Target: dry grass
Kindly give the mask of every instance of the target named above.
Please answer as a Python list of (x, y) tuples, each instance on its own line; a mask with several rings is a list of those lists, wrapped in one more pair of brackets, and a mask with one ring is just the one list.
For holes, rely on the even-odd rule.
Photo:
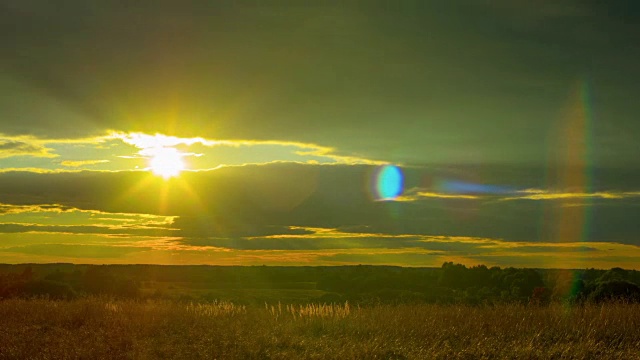
[(346, 305), (329, 305), (244, 307), (225, 302), (209, 304), (183, 304), (159, 301), (145, 302), (82, 299), (77, 301), (15, 300), (0, 301), (0, 358), (5, 359), (157, 359), (190, 359), (194, 358), (219, 359), (490, 359), (502, 358), (517, 359), (553, 358), (558, 359), (640, 359), (640, 305), (617, 304), (568, 308), (557, 305), (542, 307), (511, 305), (483, 307), (423, 305), (360, 307)]

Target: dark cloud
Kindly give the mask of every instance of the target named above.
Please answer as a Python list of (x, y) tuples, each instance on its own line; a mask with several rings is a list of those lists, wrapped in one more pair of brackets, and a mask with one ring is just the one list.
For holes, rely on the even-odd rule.
[[(145, 172), (88, 172), (39, 174), (22, 172), (0, 173), (0, 202), (15, 205), (57, 204), (80, 209), (124, 213), (137, 213), (180, 216), (173, 225), (179, 235), (196, 238), (233, 238), (275, 235), (307, 235), (313, 227), (338, 230), (345, 233), (400, 234), (458, 236), (503, 239), (509, 241), (537, 241), (554, 242), (607, 241), (636, 244), (638, 205), (627, 199), (600, 199), (577, 206), (565, 207), (561, 200), (532, 200), (500, 201), (496, 195), (484, 194), (476, 200), (437, 198), (427, 198), (416, 201), (375, 201), (371, 191), (376, 168), (370, 166), (279, 164), (228, 167), (206, 172), (185, 172), (179, 177), (167, 181)], [(432, 179), (446, 179), (456, 172), (406, 168), (406, 185), (411, 186), (422, 183), (437, 190), (438, 186)], [(475, 169), (458, 169), (457, 173), (470, 175)], [(257, 243), (237, 242), (239, 247)], [(512, 179), (527, 178), (521, 175), (511, 175)], [(541, 182), (534, 179), (524, 179), (529, 182)]]
[(540, 164), (546, 160), (550, 145), (546, 141), (553, 124), (559, 120), (579, 79), (592, 89), (592, 98), (581, 105), (593, 111), (592, 160), (602, 163), (638, 164), (631, 150), (640, 129), (634, 115), (640, 110), (629, 94), (638, 93), (638, 24), (635, 4), (573, 1), (536, 6), (523, 1), (473, 2), (426, 1), (390, 8), (387, 3), (372, 2), (363, 7), (353, 4), (257, 5), (218, 2), (191, 4), (164, 1), (97, 4), (76, 0), (53, 6), (43, 1), (3, 2), (0, 18), (0, 39), (4, 50), (0, 56), (0, 101), (1, 131), (8, 134), (33, 134), (44, 137), (75, 137), (101, 133), (108, 129), (218, 138), (293, 140), (336, 147), (340, 152), (378, 159), (416, 163), (487, 162)]

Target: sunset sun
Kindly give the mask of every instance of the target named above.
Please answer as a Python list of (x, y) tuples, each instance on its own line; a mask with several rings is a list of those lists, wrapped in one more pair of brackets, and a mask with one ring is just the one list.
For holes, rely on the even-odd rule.
[(150, 170), (156, 175), (161, 176), (166, 179), (179, 175), (181, 171), (183, 171), (185, 167), (183, 160), (184, 154), (173, 148), (159, 148), (154, 150), (150, 159), (149, 164)]

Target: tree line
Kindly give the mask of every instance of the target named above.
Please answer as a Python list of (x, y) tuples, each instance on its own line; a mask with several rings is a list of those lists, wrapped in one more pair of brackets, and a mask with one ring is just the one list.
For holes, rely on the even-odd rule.
[(110, 271), (108, 267), (88, 267), (83, 271), (77, 269), (73, 271), (66, 272), (59, 269), (43, 274), (34, 271), (32, 266), (27, 266), (20, 272), (12, 272), (0, 273), (0, 299), (16, 297), (35, 297), (42, 296), (54, 299), (70, 299), (87, 295), (104, 295), (134, 298), (139, 295), (139, 283), (132, 278), (119, 276)]
[[(144, 298), (150, 295), (140, 290), (149, 284), (177, 284), (181, 287), (192, 289), (216, 289), (220, 291), (239, 289), (273, 289), (314, 290), (307, 302), (339, 302), (348, 301), (361, 304), (378, 303), (443, 303), (488, 304), (511, 302), (542, 304), (553, 302), (573, 303), (615, 301), (640, 302), (640, 272), (618, 268), (607, 270), (592, 269), (570, 270), (489, 267), (482, 265), (469, 267), (447, 261), (439, 268), (411, 268), (371, 265), (315, 267), (228, 266), (98, 265), (48, 264), (0, 265), (0, 298), (44, 296), (56, 299), (68, 299), (81, 296), (98, 295), (133, 298)], [(205, 296), (201, 299), (189, 297), (190, 300), (208, 300)]]

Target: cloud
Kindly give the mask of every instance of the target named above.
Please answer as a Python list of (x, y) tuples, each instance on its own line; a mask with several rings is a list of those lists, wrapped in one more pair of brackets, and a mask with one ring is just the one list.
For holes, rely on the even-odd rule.
[(57, 244), (41, 244), (39, 245), (30, 245), (5, 248), (0, 248), (0, 252), (19, 253), (23, 254), (36, 255), (56, 256), (64, 258), (71, 258), (80, 260), (87, 259), (116, 258), (140, 252), (151, 250), (151, 248), (138, 247), (99, 245), (79, 245)]
[(70, 167), (82, 167), (88, 165), (93, 165), (97, 164), (106, 163), (110, 161), (108, 160), (82, 160), (74, 161), (70, 160), (66, 160), (59, 163), (63, 166)]
[(6, 168), (1, 168), (0, 173), (11, 173), (20, 172), (27, 173), (50, 174), (56, 173), (73, 172), (78, 172), (82, 170), (78, 170), (50, 169), (35, 167), (10, 167)]
[[(640, 192), (628, 191), (607, 191), (585, 192), (535, 189), (513, 190), (507, 190), (491, 192), (474, 192), (462, 191), (458, 192), (450, 190), (446, 192), (429, 191), (429, 189), (414, 188), (406, 192), (395, 200), (400, 201), (425, 201), (433, 198), (446, 199), (472, 200), (497, 201), (532, 200), (554, 200), (561, 201), (597, 199), (614, 200), (632, 199), (640, 196)], [(478, 188), (486, 185), (477, 184)], [(566, 203), (570, 205), (574, 203)]]
[(47, 213), (54, 213), (61, 217), (90, 219), (94, 221), (105, 220), (128, 224), (133, 223), (141, 225), (168, 225), (173, 223), (175, 217), (169, 216), (161, 216), (149, 214), (113, 212), (105, 212), (97, 210), (87, 210), (59, 204), (16, 205), (12, 204), (0, 203), (0, 222), (12, 215), (18, 215), (23, 218), (28, 218), (28, 216), (39, 216), (40, 220), (50, 214)]
[[(187, 169), (193, 171), (214, 169), (220, 166), (255, 164), (262, 164), (274, 162), (290, 162), (328, 164), (344, 164), (355, 165), (360, 164), (379, 165), (384, 162), (339, 153), (333, 148), (310, 143), (264, 140), (216, 140), (199, 137), (195, 138), (185, 138), (156, 134), (114, 132), (108, 135), (79, 139), (54, 139), (28, 138), (30, 148), (19, 148), (18, 144), (28, 144), (24, 141), (13, 139), (11, 144), (5, 144), (16, 148), (14, 152), (0, 150), (0, 156), (5, 156), (0, 163), (0, 171), (31, 171), (35, 172), (81, 170), (118, 171), (140, 169), (147, 169), (151, 157), (161, 149), (169, 149), (180, 152)], [(37, 148), (47, 152), (36, 156), (15, 158), (18, 154), (24, 155)]]
[(424, 200), (432, 198), (449, 199), (475, 200), (483, 198), (478, 195), (460, 194), (442, 193), (432, 192), (418, 191), (409, 195), (409, 194), (401, 196), (396, 199), (398, 201), (413, 201)]
[(53, 233), (76, 234), (106, 234), (141, 236), (171, 236), (172, 229), (153, 227), (123, 226), (112, 226), (80, 225), (47, 225), (33, 224), (11, 223), (0, 223), (0, 233)]
[[(121, 262), (174, 264), (178, 263), (191, 264), (213, 263), (218, 264), (262, 264), (297, 265), (308, 264), (321, 265), (354, 264), (361, 263), (412, 266), (439, 266), (445, 261), (461, 262), (470, 265), (483, 263), (489, 265), (551, 267), (611, 267), (608, 258), (628, 261), (634, 256), (640, 256), (640, 247), (606, 242), (592, 242), (588, 243), (516, 242), (497, 239), (447, 236), (427, 236), (362, 233), (346, 233), (337, 229), (321, 228), (305, 228), (305, 233), (246, 238), (204, 238), (154, 237), (122, 235), (46, 233), (28, 237), (12, 237), (12, 233), (5, 233), (0, 248), (0, 259), (12, 259), (11, 254), (31, 254), (31, 261), (58, 261), (69, 258), (76, 262)], [(104, 251), (99, 255), (94, 254), (103, 247), (116, 247), (111, 251)], [(46, 252), (58, 244), (64, 245), (58, 251)]]
[[(260, 149), (265, 153), (271, 153), (272, 157), (265, 159), (259, 154), (252, 154), (251, 158), (247, 158), (244, 163), (265, 163), (279, 161), (293, 161), (299, 157), (300, 163), (305, 161), (356, 165), (355, 164), (381, 165), (387, 162), (353, 156), (337, 154), (336, 149), (311, 143), (306, 143), (290, 141), (260, 140), (217, 140), (200, 137), (190, 138), (184, 138), (160, 134), (150, 135), (142, 133), (131, 133), (115, 132), (109, 138), (119, 139), (140, 149), (139, 154), (145, 157), (149, 149), (171, 147), (179, 147), (185, 154), (201, 156), (213, 152), (211, 148), (220, 152), (220, 148), (234, 148), (245, 152), (252, 148)], [(238, 165), (237, 161), (233, 162), (229, 158), (237, 157), (242, 151), (236, 151), (236, 156), (216, 156), (215, 151), (212, 156), (223, 165)], [(210, 169), (215, 166), (209, 166), (203, 168)], [(280, 153), (285, 149), (288, 153)], [(196, 151), (196, 153), (188, 153), (188, 151)], [(205, 148), (201, 150), (197, 148)], [(199, 150), (192, 150), (194, 148)]]
[[(336, 150), (339, 155), (401, 163), (545, 163), (548, 150), (543, 140), (571, 83), (588, 72), (606, 95), (597, 99), (603, 116), (630, 134), (638, 134), (636, 103), (616, 94), (634, 93), (637, 85), (628, 80), (637, 77), (635, 40), (621, 22), (611, 21), (611, 15), (634, 14), (620, 5), (545, 1), (546, 5), (537, 7), (522, 1), (467, 4), (433, 2), (393, 9), (373, 4), (365, 8), (351, 4), (323, 4), (311, 7), (267, 6), (196, 6), (192, 4), (142, 3), (133, 8), (115, 2), (97, 9), (77, 0), (55, 9), (57, 16), (47, 16), (51, 8), (35, 3), (3, 5), (0, 21), (7, 26), (0, 39), (6, 48), (0, 58), (0, 90), (4, 95), (0, 100), (3, 131), (10, 135), (30, 134), (44, 138), (72, 138), (101, 135), (108, 131), (129, 131), (195, 137), (286, 141), (319, 144)], [(609, 161), (638, 164), (633, 155), (622, 151), (630, 142), (615, 143), (607, 151), (598, 145), (615, 130), (593, 137), (595, 155)], [(601, 84), (597, 79), (613, 79), (614, 85)]]
[(49, 152), (52, 149), (49, 149), (36, 142), (26, 140), (7, 138), (0, 138), (0, 158), (5, 158), (17, 156), (28, 156), (50, 158), (58, 156)]
[[(153, 215), (161, 219), (173, 216), (172, 224), (162, 226), (177, 229), (174, 235), (189, 238), (239, 238), (269, 236), (282, 238), (311, 236), (357, 237), (364, 233), (376, 236), (418, 235), (461, 236), (504, 239), (509, 241), (568, 242), (583, 240), (590, 242), (604, 241), (637, 244), (637, 205), (629, 198), (603, 198), (590, 204), (589, 212), (575, 212), (583, 222), (562, 222), (560, 217), (549, 215), (563, 204), (552, 201), (494, 201), (497, 194), (487, 199), (480, 193), (478, 199), (438, 198), (424, 197), (417, 201), (376, 201), (373, 193), (376, 167), (367, 165), (317, 165), (290, 163), (225, 167), (210, 171), (188, 172), (167, 181), (145, 172), (100, 172), (88, 171), (42, 174), (23, 172), (0, 173), (0, 202), (21, 207), (51, 204), (87, 211), (91, 210), (106, 213), (132, 213)], [(424, 169), (408, 167), (404, 169), (406, 186), (410, 189), (442, 176)], [(555, 229), (560, 225), (574, 228), (579, 237), (564, 238)], [(318, 232), (317, 228), (337, 230), (333, 233)], [(238, 241), (239, 247), (255, 244)], [(634, 191), (620, 191), (632, 195)], [(397, 237), (398, 242), (407, 241)], [(106, 214), (99, 217), (114, 217)]]
[(534, 189), (529, 189), (518, 192), (522, 195), (520, 195), (505, 197), (499, 200), (506, 200), (504, 201), (513, 200), (564, 200), (587, 199), (625, 199), (639, 197), (640, 195), (638, 192), (595, 192), (591, 193), (579, 192), (557, 192)]
[(172, 228), (174, 217), (157, 216), (146, 214), (116, 213), (110, 213), (93, 210), (81, 210), (73, 207), (56, 204), (44, 205), (20, 205), (0, 204), (0, 233), (7, 234), (28, 234), (37, 236), (41, 234), (94, 234), (106, 236), (111, 235), (120, 235), (133, 237), (140, 236), (169, 236), (176, 233), (176, 229)]
[(46, 205), (24, 205), (2, 204), (0, 202), (0, 215), (9, 214), (15, 214), (37, 212), (56, 212), (56, 213), (73, 210), (73, 208), (67, 206), (63, 206), (58, 204)]
[[(508, 241), (499, 239), (452, 236), (404, 235), (365, 233), (347, 233), (334, 229), (309, 229), (310, 233), (302, 235), (293, 234), (278, 236), (274, 235), (241, 239), (215, 238), (186, 238), (182, 240), (187, 245), (197, 247), (212, 247), (240, 251), (316, 252), (319, 256), (318, 260), (339, 261), (348, 259), (353, 263), (365, 258), (375, 259), (374, 263), (416, 265), (412, 259), (427, 261), (425, 255), (438, 256), (436, 261), (449, 261), (445, 258), (463, 258), (474, 263), (482, 263), (475, 258), (490, 257), (552, 258), (555, 262), (563, 256), (587, 259), (595, 259), (615, 253), (620, 255), (640, 252), (640, 247), (606, 242), (541, 242)], [(441, 265), (432, 258), (425, 266)], [(405, 255), (404, 262), (398, 260)], [(395, 254), (389, 258), (388, 254)]]
[(185, 238), (182, 240), (185, 244), (196, 246), (225, 248), (237, 250), (333, 250), (356, 249), (380, 249), (421, 248), (422, 244), (417, 241), (421, 238), (415, 235), (405, 236), (388, 236), (372, 234), (367, 234), (371, 236), (358, 236), (358, 234), (351, 234), (351, 236), (334, 237), (330, 235), (323, 238), (312, 236), (295, 235), (289, 234), (281, 236), (270, 236), (246, 238)]

